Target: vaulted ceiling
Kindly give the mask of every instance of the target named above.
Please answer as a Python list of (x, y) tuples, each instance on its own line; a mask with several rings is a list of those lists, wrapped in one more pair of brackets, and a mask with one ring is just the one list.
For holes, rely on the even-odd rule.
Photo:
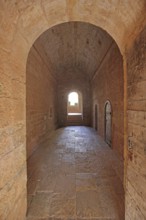
[(113, 42), (113, 40), (106, 32), (99, 28), (93, 25), (87, 23), (77, 22), (67, 22), (69, 23), (64, 23), (53, 27), (42, 34), (36, 41), (34, 46), (39, 52), (43, 56), (45, 56), (51, 71), (55, 74), (56, 78), (58, 78), (63, 75), (70, 69), (74, 70), (75, 69), (80, 71), (84, 73), (91, 80), (97, 70), (100, 66), (107, 52), (111, 46)]

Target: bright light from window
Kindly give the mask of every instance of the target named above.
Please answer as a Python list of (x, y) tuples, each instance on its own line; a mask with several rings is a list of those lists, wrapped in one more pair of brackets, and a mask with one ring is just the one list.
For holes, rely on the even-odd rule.
[(71, 92), (73, 93), (70, 93), (68, 97), (68, 101), (70, 102), (70, 105), (74, 106), (77, 102), (78, 104), (78, 94), (75, 92)]

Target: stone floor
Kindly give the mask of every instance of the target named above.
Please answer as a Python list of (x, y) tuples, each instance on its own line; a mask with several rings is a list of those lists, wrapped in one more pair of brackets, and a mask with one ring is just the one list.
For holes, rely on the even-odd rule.
[(121, 181), (119, 162), (113, 151), (104, 142), (101, 137), (97, 136), (94, 129), (86, 127), (67, 127), (56, 130), (51, 136), (48, 142), (33, 154), (28, 163), (28, 176), (29, 180), (28, 185), (28, 207), (27, 220), (83, 220), (81, 219), (87, 220), (91, 219), (98, 220), (124, 220), (124, 193)]

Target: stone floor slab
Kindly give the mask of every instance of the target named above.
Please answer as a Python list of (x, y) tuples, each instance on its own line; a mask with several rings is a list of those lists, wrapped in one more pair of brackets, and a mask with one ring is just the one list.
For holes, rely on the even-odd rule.
[(82, 126), (69, 126), (71, 127), (62, 128), (57, 130), (51, 135), (49, 140), (45, 143), (36, 151), (34, 153), (28, 162), (28, 211), (27, 220), (124, 220), (124, 191), (122, 183), (122, 176), (123, 172), (120, 160), (114, 152), (95, 131), (94, 129)]

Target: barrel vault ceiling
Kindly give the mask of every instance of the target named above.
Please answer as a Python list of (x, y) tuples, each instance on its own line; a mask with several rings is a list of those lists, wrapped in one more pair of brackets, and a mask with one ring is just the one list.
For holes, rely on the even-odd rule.
[(106, 32), (101, 29), (97, 27), (87, 23), (77, 22), (67, 22), (69, 23), (64, 23), (53, 27), (45, 32), (38, 38), (34, 44), (34, 46), (39, 52), (42, 56), (46, 56), (47, 64), (52, 72), (56, 78), (65, 77), (65, 76), (70, 68), (73, 72), (74, 69), (81, 71), (84, 74), (91, 80), (97, 70), (100, 66), (107, 52), (111, 46), (113, 42), (113, 40)]

